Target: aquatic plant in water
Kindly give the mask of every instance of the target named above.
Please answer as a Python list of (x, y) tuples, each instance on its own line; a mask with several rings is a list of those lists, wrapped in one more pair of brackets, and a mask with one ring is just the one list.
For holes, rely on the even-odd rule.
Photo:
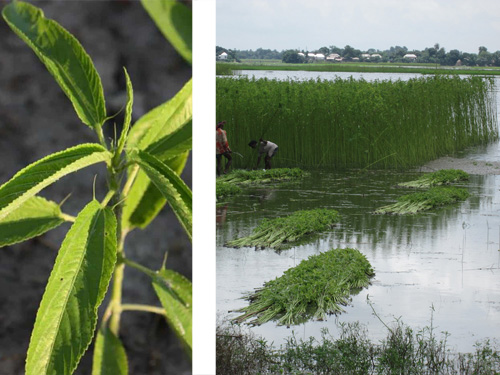
[(241, 192), (241, 188), (238, 185), (221, 181), (216, 181), (216, 196), (217, 200), (233, 195), (239, 194)]
[(400, 197), (396, 203), (382, 207), (375, 211), (376, 214), (414, 214), (422, 211), (426, 211), (438, 207), (455, 203), (467, 199), (470, 193), (465, 189), (453, 187), (433, 187), (427, 191), (408, 194)]
[(416, 180), (399, 184), (397, 185), (401, 187), (416, 188), (427, 188), (433, 186), (447, 185), (452, 183), (469, 180), (469, 174), (461, 170), (455, 169), (444, 169), (434, 172), (425, 174)]
[(265, 283), (263, 287), (246, 298), (250, 301), (250, 305), (241, 309), (242, 315), (234, 319), (237, 323), (241, 323), (253, 317), (251, 324), (261, 324), (271, 320), (277, 320), (279, 325), (295, 325), (311, 319), (323, 320), (327, 315), (340, 313), (344, 311), (342, 307), (347, 305), (350, 300), (350, 295), (360, 289), (369, 285), (370, 278), (374, 276), (374, 271), (365, 256), (355, 249), (348, 248), (344, 249), (333, 249), (317, 255), (312, 255), (297, 266), (285, 271), (283, 275)]
[(238, 169), (231, 172), (218, 178), (217, 181), (229, 183), (247, 184), (258, 183), (268, 183), (282, 181), (287, 181), (301, 178), (305, 175), (304, 171), (298, 168), (276, 168), (278, 169), (258, 170), (248, 170)]
[(340, 220), (340, 215), (336, 210), (326, 209), (309, 210), (297, 211), (290, 215), (285, 217), (279, 217), (272, 219), (263, 219), (260, 224), (256, 227), (251, 235), (228, 242), (225, 246), (238, 248), (246, 246), (265, 247), (269, 247), (278, 250), (290, 247), (293, 243), (298, 241), (308, 234), (322, 231), (327, 229)]

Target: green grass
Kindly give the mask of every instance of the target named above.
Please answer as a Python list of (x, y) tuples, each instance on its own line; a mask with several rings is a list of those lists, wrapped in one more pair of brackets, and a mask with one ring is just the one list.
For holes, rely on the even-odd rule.
[(244, 70), (271, 70), (294, 71), (309, 71), (332, 72), (355, 72), (378, 73), (409, 73), (432, 74), (430, 75), (441, 74), (474, 75), (491, 76), (500, 75), (500, 69), (495, 67), (444, 67), (433, 64), (411, 64), (389, 63), (354, 63), (356, 62), (340, 63), (318, 62), (303, 64), (294, 64), (280, 63), (275, 60), (268, 62), (265, 60), (247, 61), (245, 60), (241, 63), (219, 63), (216, 65), (226, 65), (225, 69), (237, 71)]
[(222, 182), (234, 184), (257, 184), (278, 182), (294, 180), (302, 178), (305, 174), (305, 172), (298, 168), (275, 168), (277, 169), (261, 170), (249, 170), (237, 169), (225, 175), (221, 176), (217, 180), (218, 182)]
[(335, 337), (325, 329), (319, 339), (312, 338), (298, 339), (293, 335), (287, 338), (286, 343), (277, 348), (264, 339), (242, 330), (241, 325), (218, 323), (216, 333), (216, 369), (218, 375), (246, 375), (269, 374), (298, 375), (402, 375), (500, 375), (500, 348), (497, 341), (485, 340), (476, 343), (471, 353), (458, 353), (448, 345), (449, 334), (443, 333), (438, 336), (431, 324), (423, 328), (412, 328), (398, 320), (387, 329), (386, 337), (379, 341), (371, 341), (368, 336), (368, 327), (359, 322), (347, 323), (338, 323), (339, 333)]
[(233, 159), (233, 168), (252, 168), (257, 160), (257, 153), (247, 145), (250, 140), (262, 138), (272, 141), (280, 147), (272, 162), (275, 167), (325, 168), (346, 169), (353, 168), (368, 169), (406, 169), (418, 166), (441, 156), (453, 154), (472, 146), (485, 144), (498, 138), (498, 129), (493, 79), (478, 77), (430, 76), (401, 81), (372, 81), (345, 79), (296, 81), (238, 78), (217, 78), (216, 104), (218, 121), (225, 120), (229, 144), (244, 157)]
[(469, 174), (461, 170), (453, 169), (445, 169), (434, 172), (425, 174), (416, 180), (399, 184), (398, 186), (402, 187), (415, 188), (426, 188), (434, 186), (447, 185), (458, 182), (466, 181), (469, 180)]
[(340, 216), (337, 211), (329, 209), (313, 209), (315, 210), (297, 211), (290, 215), (285, 217), (279, 217), (271, 219), (263, 219), (249, 236), (233, 240), (227, 243), (226, 246), (238, 248), (241, 247), (272, 248), (276, 250), (282, 250), (290, 247), (297, 243), (307, 235), (323, 231), (329, 228), (340, 221)]
[(303, 260), (299, 265), (286, 271), (280, 277), (265, 283), (263, 288), (258, 290), (248, 297), (250, 305), (238, 311), (244, 313), (234, 320), (239, 323), (252, 319), (251, 324), (261, 324), (271, 320), (277, 320), (278, 324), (287, 326), (299, 324), (311, 319), (323, 320), (327, 315), (336, 314), (343, 312), (342, 306), (349, 304), (351, 294), (369, 285), (370, 279), (374, 274), (372, 267), (366, 258), (358, 250), (346, 248), (347, 249), (335, 249), (316, 255), (310, 256), (307, 260)]
[(401, 215), (408, 214), (415, 214), (419, 212), (425, 211), (462, 201), (468, 198), (469, 194), (467, 190), (465, 189), (453, 187), (433, 187), (427, 191), (414, 193), (401, 196), (395, 204), (388, 205), (380, 208), (375, 211), (376, 214), (397, 214)]
[(216, 196), (217, 200), (219, 200), (227, 197), (232, 195), (236, 195), (240, 193), (241, 193), (241, 188), (238, 186), (234, 184), (229, 183), (220, 181), (216, 181)]

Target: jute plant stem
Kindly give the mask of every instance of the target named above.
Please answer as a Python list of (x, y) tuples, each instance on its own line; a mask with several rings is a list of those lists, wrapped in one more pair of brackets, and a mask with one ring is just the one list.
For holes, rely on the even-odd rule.
[(299, 265), (284, 272), (282, 276), (265, 283), (263, 287), (247, 297), (250, 302), (249, 306), (238, 311), (243, 314), (233, 320), (239, 323), (252, 319), (249, 324), (261, 324), (271, 320), (277, 320), (279, 325), (295, 325), (311, 319), (323, 320), (328, 314), (337, 314), (343, 312), (342, 306), (346, 306), (350, 300), (350, 295), (360, 289), (369, 285), (370, 279), (374, 274), (372, 267), (364, 255), (355, 249), (345, 248), (347, 249), (333, 249), (317, 255), (310, 256), (307, 260), (303, 260)]
[(233, 195), (239, 194), (241, 192), (241, 188), (235, 184), (221, 181), (216, 181), (216, 194), (217, 200)]
[(401, 196), (396, 203), (379, 208), (374, 212), (377, 214), (415, 214), (422, 211), (427, 211), (441, 206), (448, 205), (467, 199), (469, 195), (468, 191), (466, 189), (451, 187), (434, 187), (429, 190), (424, 192), (417, 192)]
[(234, 240), (227, 243), (227, 246), (237, 248), (245, 246), (266, 247), (270, 247), (279, 250), (290, 246), (307, 234), (323, 231), (340, 221), (340, 216), (337, 211), (329, 209), (315, 209), (306, 211), (298, 211), (288, 216), (271, 219), (263, 219), (250, 236)]
[(278, 169), (262, 170), (249, 170), (237, 169), (226, 175), (222, 176), (217, 179), (217, 182), (234, 183), (241, 184), (266, 183), (282, 181), (287, 181), (302, 178), (305, 174), (305, 172), (298, 168), (276, 168)]
[(233, 161), (235, 167), (252, 167), (255, 162), (255, 154), (247, 145), (249, 140), (257, 138), (264, 131), (266, 138), (278, 144), (280, 150), (273, 161), (273, 166), (280, 167), (300, 166), (346, 168), (406, 168), (420, 165), (435, 158), (458, 151), (473, 145), (483, 144), (498, 138), (495, 91), (493, 79), (480, 77), (466, 77), (433, 75), (404, 81), (368, 81), (350, 79), (295, 81), (291, 80), (283, 81), (265, 79), (231, 78), (217, 78), (217, 120), (228, 120), (228, 136), (230, 145), (243, 154), (244, 158)]
[(450, 184), (463, 181), (467, 181), (469, 178), (469, 174), (461, 170), (453, 169), (448, 169), (444, 170), (440, 170), (435, 172), (425, 174), (416, 180), (402, 183), (397, 186), (412, 188), (427, 188), (433, 186), (447, 185)]

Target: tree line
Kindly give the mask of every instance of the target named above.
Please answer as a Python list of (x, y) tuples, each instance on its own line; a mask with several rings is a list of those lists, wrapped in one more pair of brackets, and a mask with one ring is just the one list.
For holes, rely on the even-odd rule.
[[(478, 47), (478, 53), (468, 53), (454, 49), (447, 51), (437, 43), (433, 46), (420, 50), (410, 50), (404, 46), (391, 46), (389, 49), (381, 51), (376, 49), (360, 50), (348, 45), (342, 48), (334, 46), (320, 48), (312, 51), (296, 49), (283, 50), (281, 51), (259, 48), (255, 50), (239, 50), (235, 49), (231, 50), (218, 46), (216, 48), (216, 56), (223, 52), (228, 53), (228, 61), (240, 61), (244, 59), (269, 59), (280, 60), (286, 63), (309, 63), (315, 61), (307, 57), (309, 53), (322, 54), (327, 57), (332, 54), (336, 54), (344, 61), (383, 62), (402, 63), (411, 61), (404, 56), (411, 53), (417, 57), (410, 60), (417, 63), (429, 63), (447, 66), (463, 65), (466, 66), (500, 66), (500, 51), (490, 52), (483, 46)], [(381, 56), (379, 57), (372, 57), (373, 54)]]

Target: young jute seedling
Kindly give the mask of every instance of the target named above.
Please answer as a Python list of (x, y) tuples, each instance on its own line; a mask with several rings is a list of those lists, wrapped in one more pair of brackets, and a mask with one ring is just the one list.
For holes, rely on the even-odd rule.
[(310, 256), (307, 260), (303, 260), (299, 265), (284, 272), (282, 276), (265, 283), (263, 287), (246, 298), (250, 301), (250, 305), (240, 310), (243, 314), (233, 320), (240, 323), (252, 318), (251, 324), (262, 324), (271, 320), (277, 320), (280, 325), (294, 325), (302, 323), (312, 318), (322, 320), (329, 314), (337, 314), (343, 312), (342, 307), (349, 303), (351, 293), (369, 285), (370, 279), (374, 274), (372, 267), (364, 255), (355, 249), (345, 248), (347, 249), (335, 249), (316, 255)]
[[(67, 221), (73, 222), (61, 245), (38, 310), (28, 350), (25, 369), (26, 375), (68, 375), (73, 373), (90, 344), (95, 337), (92, 375), (122, 375), (128, 373), (127, 355), (119, 335), (121, 312), (127, 310), (147, 311), (163, 315), (189, 355), (192, 349), (192, 283), (180, 274), (161, 265), (158, 271), (152, 270), (126, 257), (124, 244), (128, 233), (134, 229), (147, 227), (167, 202), (190, 239), (192, 234), (192, 193), (180, 176), (192, 146), (192, 84), (191, 80), (170, 100), (152, 110), (131, 126), (133, 99), (132, 81), (124, 67), (127, 97), (123, 105), (124, 118), (121, 132), (110, 141), (105, 140), (103, 128), (112, 117), (107, 114), (101, 79), (91, 59), (77, 39), (55, 21), (45, 17), (42, 10), (28, 3), (16, 1), (3, 7), (1, 15), (10, 28), (29, 46), (51, 74), (71, 103), (79, 119), (95, 133), (96, 142), (78, 145), (49, 155), (25, 167), (0, 187), (0, 246), (10, 245), (41, 235)], [(42, 190), (65, 176), (97, 163), (104, 163), (107, 171), (107, 191), (102, 200), (92, 199), (75, 218), (62, 212), (60, 205), (38, 195)], [(184, 59), (191, 63), (191, 10), (180, 2), (170, 0), (144, 1), (143, 5), (161, 31)], [(149, 276), (160, 306), (123, 304), (121, 299), (125, 265), (132, 267)], [(97, 311), (110, 287), (109, 303), (97, 330), (98, 318)]]

